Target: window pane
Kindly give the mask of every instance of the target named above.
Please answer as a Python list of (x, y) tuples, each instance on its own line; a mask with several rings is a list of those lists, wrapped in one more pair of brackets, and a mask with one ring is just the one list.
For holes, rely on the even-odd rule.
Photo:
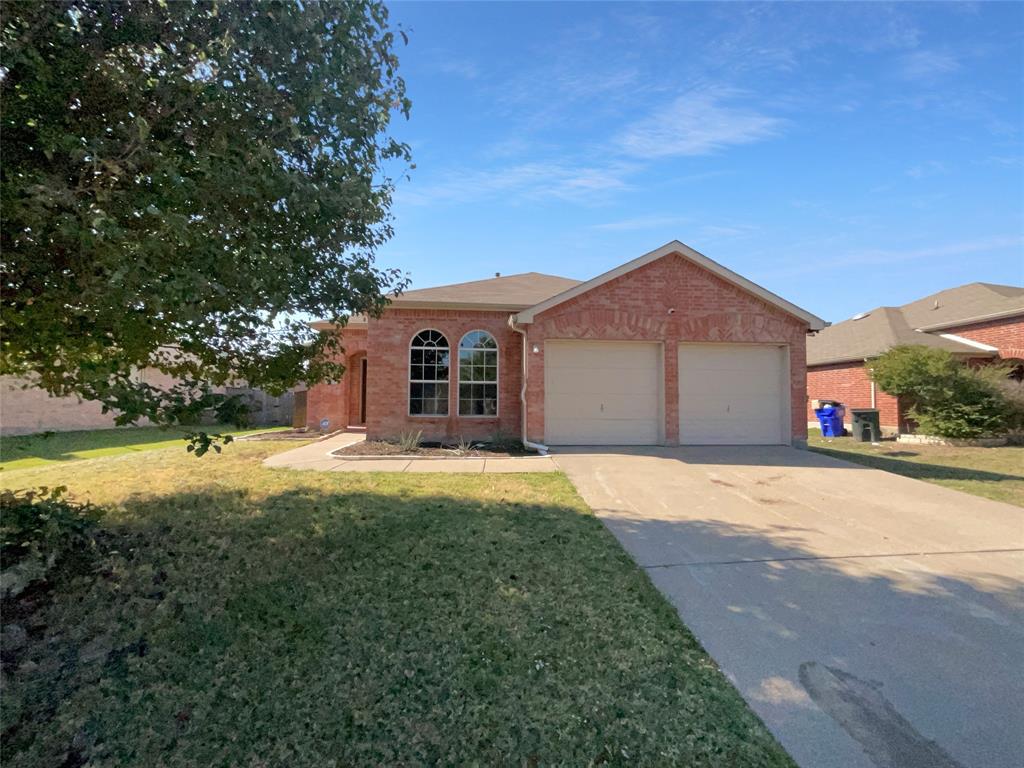
[(497, 414), (497, 345), (492, 335), (482, 331), (474, 331), (464, 335), (459, 344), (459, 414), (466, 416), (492, 416)]

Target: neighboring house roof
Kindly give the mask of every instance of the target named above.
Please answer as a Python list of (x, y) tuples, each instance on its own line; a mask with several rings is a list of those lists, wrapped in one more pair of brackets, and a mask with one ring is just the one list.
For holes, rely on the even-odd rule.
[(938, 335), (917, 331), (908, 324), (900, 309), (896, 307), (880, 307), (849, 320), (837, 324), (807, 338), (807, 365), (818, 365), (851, 361), (859, 361), (880, 355), (894, 346), (907, 345), (919, 345), (946, 350), (955, 354), (970, 354), (974, 356), (984, 356), (991, 353), (974, 346)]
[(941, 331), (982, 321), (1024, 314), (1024, 288), (983, 283), (974, 283), (942, 291), (899, 307), (880, 307), (831, 326), (808, 338), (807, 349), (807, 363), (812, 366), (862, 360), (877, 356), (897, 345), (920, 345), (947, 350), (954, 354), (975, 357), (996, 356), (997, 348)]
[(942, 291), (905, 305), (901, 309), (909, 324), (918, 329), (930, 331), (1010, 316), (1024, 313), (1024, 287), (976, 282)]
[(579, 281), (568, 278), (533, 272), (512, 275), (442, 286), (407, 291), (392, 299), (392, 305), (398, 308), (456, 308), (516, 311), (527, 308), (577, 285)]
[(516, 323), (532, 323), (536, 315), (654, 261), (672, 254), (677, 254), (785, 312), (806, 322), (812, 330), (822, 329), (826, 324), (822, 319), (802, 309), (712, 260), (676, 239), (659, 248), (590, 280), (577, 284), (518, 313)]

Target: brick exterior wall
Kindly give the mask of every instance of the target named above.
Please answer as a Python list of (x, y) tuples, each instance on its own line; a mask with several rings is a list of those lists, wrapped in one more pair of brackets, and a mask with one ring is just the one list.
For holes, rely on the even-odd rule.
[[(568, 339), (661, 341), (664, 345), (664, 434), (667, 445), (679, 443), (678, 370), (678, 342), (740, 342), (788, 345), (791, 379), (791, 435), (797, 442), (806, 439), (805, 401), (806, 323), (787, 314), (674, 253), (632, 271), (538, 315), (527, 328), (530, 348), (528, 355), (528, 433), (530, 440), (544, 441), (544, 342), (548, 339)], [(531, 352), (535, 344), (539, 352)]]
[[(392, 438), (407, 431), (422, 431), (425, 441), (491, 437), (498, 431), (514, 436), (520, 436), (522, 361), (522, 336), (508, 328), (508, 312), (389, 308), (380, 319), (370, 319), (362, 337), (353, 329), (344, 330), (345, 360), (350, 369), (338, 384), (313, 386), (308, 393), (308, 426), (316, 428), (322, 418), (329, 418), (332, 429), (350, 422), (358, 411), (359, 359), (364, 353), (368, 362), (366, 435), (371, 439)], [(537, 344), (539, 353), (528, 352), (529, 374), (528, 388), (529, 440), (544, 441), (544, 341), (550, 339), (635, 340), (664, 342), (665, 443), (678, 444), (677, 343), (686, 341), (768, 343), (788, 346), (791, 377), (791, 431), (795, 441), (806, 439), (805, 394), (806, 324), (678, 256), (671, 255), (622, 276), (537, 316), (534, 323), (526, 326), (530, 348)], [(452, 349), (448, 417), (408, 416), (409, 345), (413, 337), (425, 328), (443, 332)], [(459, 417), (458, 412), (458, 380), (457, 347), (464, 334), (484, 329), (497, 340), (499, 356), (499, 401), (497, 417)]]
[[(358, 423), (360, 361), (365, 354), (367, 362), (367, 436), (373, 439), (392, 438), (404, 432), (422, 431), (424, 441), (491, 438), (499, 431), (515, 437), (520, 435), (521, 337), (508, 328), (508, 312), (388, 309), (381, 319), (370, 319), (358, 338), (353, 338), (353, 329), (344, 329), (343, 340), (346, 350), (343, 360), (350, 368), (338, 384), (313, 386), (309, 391), (307, 425), (317, 429), (321, 418), (329, 418), (332, 428)], [(414, 336), (426, 328), (444, 333), (452, 351), (449, 384), (449, 415), (443, 417), (409, 416), (409, 346)], [(464, 335), (473, 330), (488, 331), (498, 344), (499, 376), (498, 413), (496, 417), (466, 417), (458, 415), (458, 345)]]
[[(817, 419), (811, 407), (810, 400), (835, 400), (843, 403), (847, 408), (846, 423), (850, 423), (849, 408), (871, 408), (871, 381), (864, 363), (851, 362), (830, 365), (809, 367), (807, 373), (807, 394), (806, 417), (808, 422), (816, 423)], [(879, 409), (881, 426), (888, 431), (900, 430), (901, 424), (901, 408), (897, 398), (878, 389), (875, 407)]]
[(955, 327), (947, 328), (934, 332), (957, 335), (975, 341), (999, 348), (1000, 357), (1007, 359), (1024, 359), (1024, 315), (1020, 316)]
[(344, 350), (336, 359), (347, 366), (345, 373), (337, 384), (318, 384), (309, 389), (307, 395), (307, 426), (311, 429), (319, 429), (321, 420), (326, 418), (328, 422), (328, 430), (342, 429), (356, 422), (350, 421), (350, 398), (359, 391), (359, 358), (367, 352), (367, 328), (351, 326), (344, 329), (342, 335)]

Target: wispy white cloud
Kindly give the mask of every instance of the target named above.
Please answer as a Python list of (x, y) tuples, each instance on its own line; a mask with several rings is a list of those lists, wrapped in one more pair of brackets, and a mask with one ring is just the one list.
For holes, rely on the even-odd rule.
[(948, 173), (948, 169), (945, 163), (937, 160), (930, 160), (918, 164), (908, 169), (905, 173), (912, 178), (917, 179), (925, 178)]
[(702, 238), (709, 241), (732, 239), (747, 237), (754, 235), (760, 230), (756, 225), (741, 224), (719, 225), (707, 224), (702, 226), (699, 230)]
[(960, 67), (958, 60), (949, 53), (925, 50), (917, 50), (902, 57), (899, 66), (899, 75), (906, 80), (920, 80), (932, 78), (955, 71)]
[[(925, 261), (940, 263), (944, 260), (959, 259), (977, 254), (996, 253), (1007, 251), (1017, 251), (1018, 257), (1024, 257), (1024, 237), (1017, 235), (1000, 235), (966, 240), (913, 247), (877, 249), (873, 248), (848, 248), (839, 251), (838, 242), (827, 246), (820, 243), (805, 243), (802, 248), (793, 249), (793, 255), (788, 264), (781, 264), (770, 272), (776, 276), (793, 276), (819, 272), (823, 269), (831, 270), (878, 266), (892, 266), (898, 263), (911, 263)], [(809, 255), (830, 252), (826, 262)], [(796, 252), (809, 254), (800, 257)]]
[(628, 188), (627, 177), (632, 169), (627, 164), (587, 165), (553, 162), (531, 162), (485, 169), (460, 169), (449, 171), (438, 181), (417, 188), (413, 185), (400, 188), (396, 194), (397, 201), (417, 205), (445, 202), (471, 202), (498, 196), (519, 200), (552, 198), (582, 203), (599, 202), (607, 198), (609, 193)]
[(637, 231), (679, 226), (691, 220), (687, 217), (676, 215), (662, 215), (652, 214), (611, 221), (594, 225), (590, 228), (599, 231), (614, 232)]
[(977, 253), (983, 253), (1015, 248), (1019, 249), (1024, 248), (1024, 239), (1019, 235), (1012, 236), (995, 236), (914, 248), (898, 249), (869, 249), (853, 251), (829, 259), (829, 267), (840, 266), (869, 265), (965, 256)]
[(671, 103), (627, 127), (617, 140), (618, 148), (629, 156), (648, 159), (709, 154), (728, 146), (752, 143), (779, 135), (785, 124), (785, 120), (763, 114), (752, 108), (730, 105), (740, 94), (734, 90), (718, 87), (707, 87), (679, 96)]
[(473, 61), (462, 59), (446, 59), (439, 62), (436, 66), (437, 70), (443, 73), (454, 75), (470, 80), (475, 79), (479, 76), (480, 72), (478, 65)]

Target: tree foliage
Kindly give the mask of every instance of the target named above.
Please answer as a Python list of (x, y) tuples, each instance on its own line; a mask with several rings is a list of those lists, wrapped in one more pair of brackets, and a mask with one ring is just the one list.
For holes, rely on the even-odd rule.
[(988, 366), (978, 369), (962, 364), (945, 350), (914, 345), (895, 347), (868, 364), (871, 377), (881, 389), (904, 400), (910, 406), (907, 415), (916, 422), (924, 433), (953, 438), (974, 438), (1005, 433), (1019, 417), (1017, 409), (1007, 396), (1007, 391), (999, 384), (1007, 378), (1008, 370), (1001, 366)]
[[(276, 394), (300, 381), (336, 380), (344, 370), (332, 360), (334, 336), (313, 333), (303, 321), (311, 316), (343, 322), (350, 313), (381, 311), (387, 293), (405, 286), (400, 273), (375, 267), (374, 252), (391, 237), (392, 176), (409, 168), (409, 149), (388, 133), (393, 113), (408, 115), (410, 105), (399, 75), (387, 10), (378, 0), (320, 3), (195, 0), (55, 0), (4, 3), (0, 84), (2, 103), (2, 356), (0, 372), (29, 377), (54, 395), (76, 394), (120, 412), (120, 424), (146, 417), (159, 423), (186, 422), (214, 402), (208, 388), (237, 378)], [(144, 385), (135, 373), (144, 366), (159, 369), (180, 383), (163, 389)]]

